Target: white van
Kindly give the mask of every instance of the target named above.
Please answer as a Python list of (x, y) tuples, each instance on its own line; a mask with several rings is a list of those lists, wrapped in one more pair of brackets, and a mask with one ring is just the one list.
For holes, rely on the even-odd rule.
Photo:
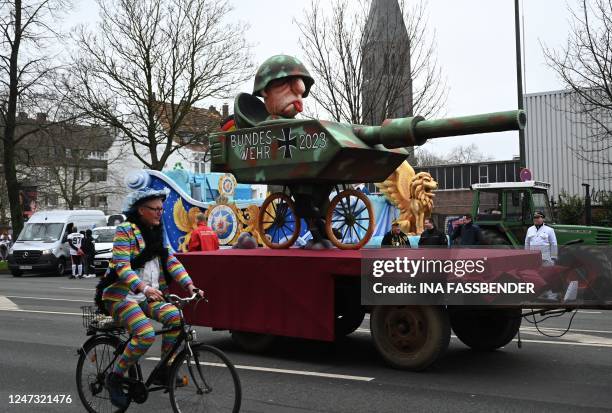
[(27, 222), (9, 252), (8, 265), (11, 272), (15, 277), (21, 276), (25, 271), (42, 272), (54, 272), (62, 276), (70, 263), (69, 245), (65, 241), (68, 228), (76, 227), (78, 232), (106, 225), (105, 215), (102, 211), (94, 210), (52, 210), (50, 211), (42, 211), (34, 213)]

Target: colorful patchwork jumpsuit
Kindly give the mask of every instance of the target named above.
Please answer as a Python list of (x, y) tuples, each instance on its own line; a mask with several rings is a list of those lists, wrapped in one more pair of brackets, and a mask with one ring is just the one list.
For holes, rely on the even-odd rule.
[[(146, 286), (157, 288), (164, 294), (168, 292), (162, 265), (166, 266), (169, 275), (186, 290), (192, 282), (181, 263), (170, 252), (164, 263), (161, 258), (155, 258), (145, 264), (143, 268), (136, 271), (131, 268), (131, 259), (137, 255), (144, 247), (144, 241), (140, 231), (135, 224), (126, 221), (117, 227), (116, 233), (113, 245), (113, 253), (111, 268), (116, 271), (118, 278), (116, 282), (105, 289), (102, 297), (112, 317), (124, 326), (133, 337), (118, 360), (114, 367), (114, 372), (122, 376), (129, 370), (150, 347), (155, 339), (154, 330), (151, 319), (159, 321), (167, 328), (180, 327), (180, 317), (178, 309), (171, 304), (163, 302), (148, 302), (142, 292)], [(162, 351), (162, 357), (171, 349), (180, 331), (163, 334)]]

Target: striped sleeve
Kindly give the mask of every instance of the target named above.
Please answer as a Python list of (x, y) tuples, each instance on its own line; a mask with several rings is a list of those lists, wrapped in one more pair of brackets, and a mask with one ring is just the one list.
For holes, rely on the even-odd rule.
[(119, 225), (116, 230), (115, 237), (113, 243), (112, 256), (112, 260), (115, 266), (118, 277), (121, 282), (128, 286), (132, 292), (137, 293), (141, 291), (145, 286), (144, 282), (139, 278), (135, 271), (132, 270), (130, 261), (131, 257), (131, 245), (129, 233), (131, 226)]
[(177, 258), (169, 251), (168, 257), (166, 263), (168, 271), (172, 278), (180, 284), (183, 288), (187, 289), (193, 282), (183, 266)]

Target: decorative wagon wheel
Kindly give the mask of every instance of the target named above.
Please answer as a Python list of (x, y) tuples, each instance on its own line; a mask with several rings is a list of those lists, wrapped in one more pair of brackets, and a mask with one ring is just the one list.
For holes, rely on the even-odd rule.
[(374, 216), (372, 206), (368, 198), (360, 191), (353, 189), (345, 189), (339, 193), (333, 198), (327, 211), (325, 228), (329, 240), (337, 247), (341, 249), (358, 249), (364, 246), (371, 238), (374, 228)]
[(262, 240), (269, 248), (278, 249), (289, 248), (296, 240), (300, 233), (301, 225), (300, 221), (295, 212), (295, 207), (293, 202), (289, 196), (284, 193), (278, 192), (270, 195), (265, 199), (259, 211), (258, 220), (258, 230), (262, 236)]

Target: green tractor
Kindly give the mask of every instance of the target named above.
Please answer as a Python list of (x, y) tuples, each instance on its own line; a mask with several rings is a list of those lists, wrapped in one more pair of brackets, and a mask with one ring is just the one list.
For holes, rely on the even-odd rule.
[(582, 245), (612, 245), (612, 229), (603, 227), (556, 224), (553, 212), (550, 206), (548, 191), (551, 185), (545, 182), (531, 181), (524, 182), (486, 183), (473, 184), (472, 189), (474, 193), (472, 211), (474, 221), (482, 230), (484, 244), (490, 245), (505, 245), (515, 247), (523, 247), (527, 230), (533, 223), (532, 217), (535, 210), (544, 212), (546, 219), (546, 224), (554, 228), (559, 246), (580, 240)]

